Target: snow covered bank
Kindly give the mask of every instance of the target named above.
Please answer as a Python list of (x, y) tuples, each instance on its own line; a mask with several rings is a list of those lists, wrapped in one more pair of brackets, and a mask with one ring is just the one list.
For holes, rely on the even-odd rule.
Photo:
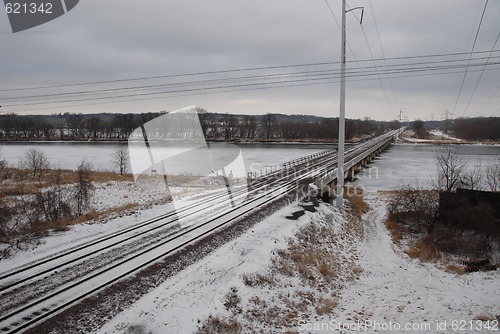
[[(277, 332), (297, 329), (300, 322), (305, 319), (312, 320), (314, 315), (330, 313), (336, 304), (338, 296), (343, 286), (351, 283), (360, 272), (356, 264), (356, 248), (362, 234), (362, 227), (359, 221), (346, 220), (333, 206), (322, 203), (314, 209), (314, 204), (295, 203), (276, 212), (236, 239), (224, 245), (200, 261), (167, 280), (152, 292), (143, 297), (129, 309), (121, 313), (101, 329), (100, 333), (118, 333), (135, 330), (154, 333), (189, 333), (197, 330), (209, 316), (228, 318), (233, 316), (245, 332)], [(284, 218), (297, 210), (306, 212), (296, 220)], [(307, 242), (316, 239), (314, 245)]]
[[(275, 333), (288, 331), (294, 333), (338, 332), (338, 328), (351, 328), (340, 332), (383, 332), (384, 326), (391, 326), (393, 332), (453, 333), (460, 325), (468, 332), (485, 332), (478, 329), (487, 323), (475, 319), (495, 319), (500, 313), (499, 271), (483, 273), (478, 272), (460, 276), (446, 272), (431, 264), (423, 264), (410, 258), (392, 243), (390, 236), (383, 223), (386, 212), (385, 199), (378, 193), (369, 193), (366, 197), (372, 209), (363, 216), (364, 236), (360, 238), (353, 228), (346, 229), (349, 223), (336, 209), (326, 204), (320, 204), (317, 212), (309, 212), (295, 220), (286, 219), (290, 212), (299, 209), (296, 203), (278, 211), (238, 238), (221, 247), (213, 253), (174, 276), (143, 297), (130, 308), (114, 318), (101, 329), (99, 333), (191, 333), (197, 331), (207, 319), (231, 323), (245, 333)], [(298, 273), (289, 276), (273, 271), (279, 253), (292, 243), (301, 242), (296, 236), (313, 221), (332, 230), (337, 239), (335, 243), (325, 237), (325, 244), (333, 244), (334, 253), (342, 263), (339, 267), (325, 269), (344, 273), (342, 277), (334, 276), (328, 284), (316, 277), (317, 284), (310, 284)], [(355, 269), (354, 277), (348, 274), (345, 268)], [(275, 321), (275, 327), (268, 327), (271, 321)]]
[[(393, 329), (401, 326), (400, 330), (392, 330), (396, 332), (453, 333), (464, 327), (463, 332), (485, 332), (485, 329), (481, 330), (485, 324), (475, 319), (494, 319), (500, 315), (500, 291), (499, 287), (500, 277), (498, 270), (489, 272), (478, 272), (462, 275), (448, 273), (432, 264), (424, 264), (412, 259), (392, 243), (390, 236), (383, 223), (386, 212), (385, 201), (378, 193), (371, 193), (366, 197), (373, 210), (364, 216), (365, 238), (360, 249), (360, 266), (365, 270), (359, 280), (344, 291), (334, 319), (346, 324), (353, 324), (359, 320), (368, 324), (393, 324)], [(374, 332), (374, 328), (367, 327), (365, 332)], [(403, 328), (408, 325), (411, 330)], [(497, 322), (496, 328), (500, 329)]]

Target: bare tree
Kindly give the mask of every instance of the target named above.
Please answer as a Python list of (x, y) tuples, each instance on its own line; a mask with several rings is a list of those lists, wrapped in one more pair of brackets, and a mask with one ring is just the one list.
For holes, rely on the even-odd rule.
[(274, 115), (270, 113), (267, 113), (263, 118), (263, 128), (266, 138), (266, 139), (270, 139), (273, 137), (276, 123), (276, 119)]
[(39, 187), (32, 196), (28, 197), (20, 196), (21, 208), (30, 226), (32, 234), (42, 234), (46, 233), (47, 229), (62, 224), (73, 216), (70, 203), (73, 199), (68, 187), (62, 186), (62, 174), (60, 169), (54, 172), (55, 179), (51, 187), (45, 188)]
[(405, 221), (409, 228), (414, 232), (419, 232), (426, 231), (427, 233), (431, 233), (436, 225), (437, 213), (439, 205), (439, 197), (437, 192), (432, 190), (427, 190), (419, 186), (415, 187), (407, 185), (396, 191), (395, 195), (392, 196), (388, 204), (388, 210), (395, 219)]
[(32, 176), (36, 178), (36, 177), (41, 178), (42, 172), (49, 168), (49, 164), (48, 159), (43, 151), (33, 148), (31, 148), (24, 152), (24, 159), (21, 164), (27, 169), (32, 170)]
[(82, 114), (78, 114), (75, 113), (71, 114), (67, 114), (66, 117), (66, 121), (72, 133), (72, 137), (76, 138), (80, 137), (83, 123), (83, 118)]
[(436, 157), (438, 168), (438, 187), (443, 190), (450, 192), (456, 189), (456, 187), (460, 185), (467, 162), (459, 155), (454, 147), (448, 146), (443, 149), (437, 153)]
[(101, 121), (99, 117), (94, 116), (90, 118), (85, 122), (88, 134), (87, 132), (88, 137), (96, 139), (98, 136), (99, 132), (101, 128)]
[(244, 133), (246, 138), (254, 138), (256, 134), (257, 128), (257, 123), (254, 116), (247, 115), (244, 119)]
[(479, 190), (482, 188), (483, 184), (483, 177), (482, 173), (483, 171), (481, 167), (477, 166), (472, 169), (465, 171), (462, 178), (460, 182), (460, 185), (467, 189), (474, 190)]
[[(10, 219), (13, 214), (13, 210), (11, 205), (10, 205), (5, 197), (4, 192), (2, 188), (0, 188), (0, 243), (8, 243), (10, 240), (10, 233), (12, 228), (12, 224), (10, 224)], [(7, 177), (7, 163), (4, 159), (0, 159), (0, 185)], [(0, 259), (4, 256), (0, 253)]]
[(128, 167), (127, 164), (129, 159), (129, 155), (127, 147), (123, 145), (120, 145), (114, 150), (112, 159), (113, 158), (112, 162), (117, 168), (120, 174), (121, 175), (122, 175), (127, 172)]
[(490, 191), (500, 191), (500, 160), (496, 163), (491, 165), (486, 168), (485, 179), (486, 184), (488, 187)]
[(77, 179), (73, 189), (75, 201), (76, 201), (76, 214), (80, 216), (81, 215), (90, 208), (91, 199), (94, 193), (94, 186), (91, 180), (91, 171), (92, 169), (90, 163), (82, 161), (77, 170)]
[(8, 174), (9, 176), (8, 169), (8, 164), (6, 160), (0, 158), (0, 185), (6, 178), (7, 180)]

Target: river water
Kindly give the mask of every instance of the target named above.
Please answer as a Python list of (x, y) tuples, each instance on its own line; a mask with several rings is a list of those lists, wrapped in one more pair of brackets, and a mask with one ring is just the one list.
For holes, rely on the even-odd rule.
[[(427, 188), (432, 187), (436, 184), (438, 173), (438, 169), (436, 156), (442, 150), (449, 146), (443, 145), (413, 144), (393, 144), (373, 161), (375, 162), (358, 174), (357, 179), (353, 184), (360, 186), (369, 191), (386, 190), (396, 189), (404, 185), (422, 186)], [(484, 168), (492, 164), (500, 164), (500, 146), (480, 145), (454, 145), (453, 148), (456, 152), (459, 158), (466, 163), (468, 169), (480, 168)]]
[[(374, 160), (372, 164), (358, 175), (354, 185), (361, 186), (370, 191), (394, 189), (399, 187), (403, 184), (421, 185), (429, 187), (433, 185), (437, 177), (436, 153), (446, 146), (419, 144), (395, 144)], [(34, 143), (5, 143), (0, 146), (0, 156), (7, 160), (9, 164), (16, 166), (27, 150), (32, 147), (36, 148), (44, 152), (53, 166), (65, 169), (74, 169), (84, 160), (91, 163), (96, 170), (114, 170), (115, 166), (112, 161), (113, 152), (118, 145), (126, 145), (126, 143), (58, 142), (36, 142)], [(333, 145), (285, 143), (241, 143), (237, 145), (241, 152), (246, 170), (258, 172), (294, 159), (312, 154), (333, 147)], [(456, 145), (455, 148), (458, 155), (467, 162), (468, 168), (480, 168), (493, 164), (500, 164), (500, 146), (478, 145)]]
[[(31, 148), (35, 148), (44, 152), (49, 161), (53, 166), (65, 169), (76, 169), (79, 164), (84, 160), (91, 163), (95, 170), (114, 170), (116, 167), (113, 161), (113, 153), (118, 145), (128, 145), (124, 143), (63, 142), (62, 142), (31, 142), (27, 143), (6, 143), (0, 144), (0, 156), (13, 166), (17, 166), (27, 150)], [(332, 147), (331, 145), (323, 144), (272, 143), (238, 143), (247, 171), (257, 171), (264, 170), (294, 159), (306, 156)]]

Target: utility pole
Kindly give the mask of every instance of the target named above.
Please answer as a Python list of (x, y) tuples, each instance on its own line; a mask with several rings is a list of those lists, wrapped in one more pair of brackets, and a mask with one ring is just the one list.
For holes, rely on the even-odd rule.
[(342, 9), (341, 38), (341, 74), (340, 97), (339, 127), (339, 134), (337, 155), (338, 157), (337, 178), (336, 201), (337, 208), (343, 208), (343, 197), (344, 175), (344, 160), (345, 138), (345, 77), (346, 55), (346, 0), (342, 0)]
[(443, 114), (445, 122), (445, 133), (448, 133), (448, 127), (450, 115), (452, 115), (452, 113), (448, 110), (450, 109), (445, 109)]
[(403, 120), (403, 112), (401, 108), (400, 107), (399, 118), (399, 124), (400, 128), (399, 133), (400, 135), (403, 131), (402, 132)]
[(337, 155), (338, 155), (337, 179), (336, 196), (336, 206), (339, 208), (343, 208), (343, 197), (344, 175), (344, 163), (345, 141), (345, 78), (346, 56), (346, 13), (356, 9), (362, 9), (360, 24), (362, 24), (364, 8), (362, 7), (351, 8), (350, 10), (346, 11), (346, 0), (342, 0), (341, 46), (341, 74), (340, 97), (339, 127), (339, 134)]

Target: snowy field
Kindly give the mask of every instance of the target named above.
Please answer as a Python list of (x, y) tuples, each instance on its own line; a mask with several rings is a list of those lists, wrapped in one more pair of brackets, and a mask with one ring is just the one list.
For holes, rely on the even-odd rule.
[(35, 242), (24, 244), (21, 249), (13, 249), (13, 254), (9, 257), (1, 259), (2, 271), (6, 271), (24, 264), (39, 260), (49, 256), (116, 232), (133, 226), (147, 220), (155, 218), (175, 210), (174, 202), (167, 203), (166, 196), (170, 193), (177, 207), (190, 203), (191, 201), (212, 193), (217, 190), (210, 187), (205, 188), (195, 187), (169, 187), (169, 193), (166, 190), (162, 179), (141, 183), (137, 183), (130, 181), (114, 181), (95, 183), (95, 192), (92, 202), (92, 209), (99, 211), (112, 210), (119, 207), (126, 207), (132, 204), (129, 208), (86, 223), (71, 225), (68, 231), (50, 231), (48, 235), (39, 239)]
[(351, 332), (375, 332), (376, 324), (387, 326), (392, 323), (393, 333), (478, 333), (491, 332), (481, 328), (481, 323), (474, 319), (483, 318), (495, 319), (500, 313), (500, 271), (480, 272), (458, 275), (446, 272), (434, 264), (424, 264), (412, 259), (392, 243), (391, 238), (383, 223), (386, 213), (385, 200), (377, 193), (369, 193), (366, 199), (373, 209), (364, 216), (365, 232), (364, 240), (360, 248), (360, 264), (364, 270), (360, 280), (345, 290), (338, 308), (336, 320), (348, 324), (354, 324), (359, 320), (367, 326), (361, 330)]
[[(339, 303), (331, 314), (318, 315), (311, 312), (309, 317), (289, 323), (287, 330), (303, 333), (355, 333), (391, 332), (454, 333), (451, 326), (456, 323), (474, 327), (480, 324), (473, 319), (480, 317), (492, 318), (500, 313), (500, 290), (498, 286), (500, 275), (498, 271), (483, 273), (479, 272), (460, 276), (446, 272), (434, 265), (424, 265), (408, 257), (404, 252), (393, 245), (389, 235), (383, 224), (386, 204), (379, 193), (370, 193), (367, 197), (372, 210), (363, 216), (365, 230), (363, 239), (349, 249), (363, 270), (360, 279), (345, 283), (345, 288), (339, 291)], [(247, 298), (256, 294), (263, 300), (274, 292), (262, 288), (260, 293), (242, 283), (242, 275), (266, 270), (277, 249), (285, 247), (289, 238), (302, 226), (313, 220), (321, 220), (328, 216), (335, 230), (341, 229), (345, 217), (329, 205), (321, 204), (317, 213), (310, 213), (294, 221), (283, 218), (295, 208), (286, 207), (272, 215), (243, 235), (223, 246), (202, 260), (169, 279), (141, 299), (130, 308), (117, 316), (101, 329), (99, 333), (193, 333), (199, 325), (199, 320), (205, 319), (210, 315), (227, 315), (223, 302), (231, 287), (236, 287), (242, 297), (242, 308), (251, 307)], [(376, 330), (376, 325), (383, 326), (415, 326), (421, 326), (416, 330)], [(292, 291), (301, 284), (291, 278), (287, 282), (295, 285), (277, 287), (284, 293)], [(264, 328), (264, 333), (280, 333), (286, 329)], [(252, 328), (263, 329), (262, 324), (254, 323)], [(352, 329), (339, 331), (338, 326)], [(466, 330), (465, 332), (484, 332), (479, 330)], [(276, 302), (278, 308), (280, 301), (277, 297)]]
[[(362, 186), (367, 191), (366, 199), (372, 209), (363, 216), (364, 237), (358, 240), (350, 235), (339, 237), (339, 255), (354, 262), (349, 264), (361, 267), (362, 271), (358, 279), (338, 278), (337, 305), (330, 314), (315, 314), (313, 310), (299, 321), (295, 319), (286, 326), (289, 331), (302, 333), (338, 332), (345, 333), (401, 332), (428, 333), (480, 332), (478, 319), (492, 319), (500, 315), (500, 270), (459, 275), (448, 273), (437, 264), (423, 264), (410, 258), (392, 242), (383, 222), (386, 213), (385, 200), (378, 190), (395, 189), (403, 183), (418, 183), (431, 186), (437, 172), (435, 161), (436, 145), (393, 145), (377, 159), (371, 168), (360, 173), (354, 185)], [(296, 221), (284, 218), (299, 207), (297, 202), (276, 212), (239, 237), (227, 243), (206, 257), (167, 280), (127, 309), (112, 319), (101, 329), (99, 333), (193, 333), (204, 319), (213, 314), (227, 316), (228, 312), (224, 307), (224, 299), (232, 287), (237, 287), (244, 307), (249, 307), (249, 297), (256, 295), (264, 299), (293, 290), (301, 284), (296, 277), (283, 279), (276, 291), (265, 289), (257, 291), (245, 285), (241, 278), (246, 274), (263, 271), (270, 266), (277, 250), (285, 247), (299, 229), (312, 221), (320, 221), (341, 232), (347, 217), (330, 205), (321, 203), (316, 213), (308, 212)], [(2, 260), (3, 270), (38, 259), (160, 215), (173, 209), (173, 205), (164, 203), (165, 189), (161, 182), (153, 186), (143, 186), (130, 182), (113, 182), (97, 184), (94, 209), (104, 210), (129, 203), (136, 203), (137, 207), (100, 221), (72, 226), (68, 232), (55, 232), (43, 239), (35, 249), (16, 252), (12, 258)], [(476, 146), (460, 145), (459, 152), (473, 166), (482, 166), (499, 161), (500, 150), (499, 146)], [(199, 189), (170, 188), (173, 199), (188, 201), (198, 196)], [(400, 326), (400, 330), (387, 330), (370, 327), (370, 326)], [(267, 328), (266, 333), (285, 332), (284, 328)], [(291, 155), (283, 151), (281, 157), (275, 150), (276, 159), (288, 159)], [(253, 323), (254, 328), (261, 329), (263, 324)], [(273, 301), (278, 308), (280, 299)], [(253, 159), (257, 160), (257, 150)]]

